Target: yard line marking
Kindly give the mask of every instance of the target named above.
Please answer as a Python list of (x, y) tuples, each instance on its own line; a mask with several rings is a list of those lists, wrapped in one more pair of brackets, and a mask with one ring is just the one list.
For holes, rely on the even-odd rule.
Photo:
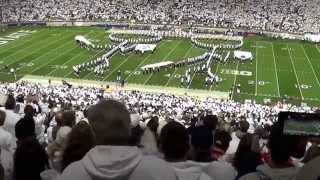
[[(13, 56), (19, 53), (19, 52), (23, 52), (26, 50), (24, 49), (29, 49), (31, 47), (38, 46), (39, 44), (42, 45), (44, 41), (45, 42), (48, 42), (44, 40), (46, 40), (49, 38), (45, 38), (41, 40), (30, 46), (27, 46), (21, 49), (16, 51), (8, 56), (1, 58), (2, 59), (8, 59), (8, 58)], [(7, 64), (5, 65), (9, 66), (13, 64), (22, 60), (23, 60), (23, 58), (27, 56), (36, 52), (40, 51), (41, 48), (36, 51), (31, 51), (31, 53), (26, 54), (19, 59), (17, 59), (14, 61)], [(29, 50), (28, 52), (30, 52)]]
[(126, 59), (125, 57), (125, 61), (124, 59), (123, 62), (120, 63), (117, 67), (112, 70), (114, 71), (111, 71), (104, 79), (103, 77), (103, 81), (107, 79), (109, 77), (115, 72), (117, 71), (115, 70), (118, 70), (124, 63), (128, 61), (128, 59), (134, 54), (129, 55)]
[[(182, 40), (178, 40), (180, 41), (175, 45), (175, 47), (171, 49), (169, 53), (160, 61), (158, 62), (162, 62), (163, 60), (167, 60), (167, 59), (174, 51), (178, 46), (180, 43), (181, 45)], [(152, 73), (151, 73), (148, 78), (144, 81), (143, 85), (144, 85), (150, 80), (153, 75)]]
[[(95, 54), (93, 56), (90, 55), (89, 60), (92, 60), (93, 59), (98, 57), (102, 51), (103, 51), (105, 50), (101, 50), (99, 51)], [(72, 70), (63, 77), (65, 78), (71, 74), (75, 72)], [(77, 64), (81, 64), (88, 61), (88, 59), (84, 59), (86, 60), (77, 63)], [(89, 73), (84, 76), (86, 76), (92, 72), (89, 72)], [(92, 59), (90, 58), (92, 57)]]
[(317, 83), (320, 88), (320, 83), (318, 77), (317, 77), (313, 66), (309, 58), (309, 57), (306, 52), (304, 46), (300, 44), (300, 46), (303, 50), (304, 54), (306, 57), (312, 70), (317, 82)]
[[(168, 86), (169, 83), (175, 75), (176, 71), (177, 73), (178, 68), (176, 68), (172, 74), (172, 76), (170, 77), (165, 85), (165, 87)], [(189, 55), (192, 49), (192, 46), (190, 46), (188, 50), (185, 54), (183, 58), (184, 59)]]
[[(31, 53), (27, 54), (20, 59), (17, 60), (12, 62), (12, 63), (7, 64), (7, 66), (9, 66), (18, 62), (24, 61), (24, 58), (36, 52), (42, 52), (40, 51), (44, 48), (46, 48), (51, 45), (63, 39), (68, 39), (66, 38), (60, 38), (52, 42), (47, 44), (46, 46), (41, 48), (36, 51), (32, 51)], [(43, 56), (47, 55), (47, 53), (51, 52), (59, 48), (60, 46), (61, 48), (61, 45), (57, 47), (58, 48), (53, 49), (46, 53), (45, 53), (30, 61), (27, 63), (31, 63)], [(22, 67), (21, 69), (25, 68), (26, 67)], [(69, 36), (68, 37), (69, 39)]]
[(299, 89), (302, 100), (304, 100), (304, 99), (301, 88), (298, 78), (296, 71), (295, 66), (293, 62), (293, 60), (291, 54), (291, 49), (290, 51), (289, 47), (287, 43), (287, 51), (289, 52), (289, 56), (291, 61), (292, 67), (293, 65), (293, 70), (295, 74), (295, 78), (296, 77)]
[[(215, 75), (217, 75), (220, 64), (220, 62), (217, 62), (217, 67), (216, 68)], [(210, 90), (211, 92), (213, 85), (213, 84), (211, 84), (210, 87), (209, 91)]]
[(190, 89), (190, 87), (196, 74), (195, 71), (188, 86), (187, 89)]
[(256, 52), (256, 59), (255, 57), (256, 63), (256, 75), (255, 90), (255, 96), (257, 96), (258, 92), (258, 53), (257, 42), (255, 42), (256, 46), (255, 48)]
[[(235, 91), (237, 76), (235, 72), (234, 76), (236, 77), (234, 77), (233, 88), (231, 94), (232, 92), (231, 96), (231, 100), (233, 100), (234, 95)], [(238, 59), (236, 70), (238, 70), (239, 65), (239, 61)]]
[(277, 87), (278, 93), (278, 97), (280, 97), (280, 91), (279, 82), (277, 68), (275, 57), (274, 51), (274, 47), (273, 42), (268, 42), (270, 43), (272, 48), (272, 52), (274, 63), (275, 73), (277, 81)]
[[(82, 53), (76, 53), (78, 54), (74, 55), (75, 56), (71, 58), (62, 64), (58, 66), (63, 66), (68, 63), (72, 61), (77, 57), (83, 54), (85, 51), (80, 52)], [(57, 71), (59, 69), (53, 69), (53, 70), (46, 75), (46, 76), (50, 76), (53, 72)], [(92, 31), (89, 31), (91, 32), (84, 35), (86, 36), (92, 33)], [(104, 50), (100, 50), (97, 54), (103, 51)], [(72, 70), (71, 72), (73, 72)], [(96, 39), (96, 36), (95, 37)]]
[[(33, 34), (31, 34), (31, 38), (29, 35), (30, 39), (19, 39), (22, 40), (22, 43), (19, 45), (18, 46), (25, 46), (24, 48), (23, 48), (17, 51), (19, 51), (23, 50), (29, 47), (27, 46), (26, 46), (25, 45), (35, 39), (38, 39), (36, 38), (40, 36), (36, 36), (32, 37)], [(2, 53), (10, 50), (16, 47), (18, 47), (16, 46), (18, 45), (13, 45), (11, 44), (15, 42), (16, 41), (12, 41), (10, 42), (6, 45), (11, 45), (13, 46), (8, 48), (6, 49), (7, 48), (1, 49), (0, 48), (0, 53)], [(27, 35), (26, 37), (28, 37)], [(19, 40), (18, 38), (17, 40)], [(3, 46), (5, 46), (4, 44)], [(2, 47), (1, 45), (0, 47)]]
[[(77, 46), (75, 46), (75, 47), (69, 50), (64, 53), (62, 53), (59, 55), (53, 58), (46, 63), (43, 64), (37, 68), (36, 68), (29, 73), (31, 74), (36, 71), (46, 66), (55, 60), (59, 57), (60, 57), (68, 53), (73, 51), (75, 49), (79, 47)], [(63, 48), (64, 47), (67, 45), (71, 44), (72, 43), (74, 42), (70, 42), (68, 43), (62, 44), (56, 48), (52, 50), (49, 51), (51, 51)], [(89, 34), (88, 32), (87, 34)], [(91, 31), (90, 32), (91, 34)]]
[[(143, 59), (141, 63), (137, 64), (139, 65), (135, 67), (137, 68), (134, 69), (134, 71), (133, 71), (129, 74), (130, 75), (126, 77), (125, 81), (126, 81), (133, 75), (131, 74), (135, 74), (133, 73), (138, 70), (139, 67), (140, 68), (142, 64), (143, 66), (143, 63), (153, 54), (150, 54), (148, 55)], [(165, 43), (161, 43), (158, 47), (159, 48)]]

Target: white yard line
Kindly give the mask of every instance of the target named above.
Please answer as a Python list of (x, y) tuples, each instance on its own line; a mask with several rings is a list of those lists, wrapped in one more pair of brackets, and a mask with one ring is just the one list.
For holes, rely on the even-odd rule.
[(255, 89), (255, 96), (257, 96), (258, 92), (258, 50), (257, 41), (256, 43), (256, 49), (255, 47), (256, 51), (256, 58), (255, 56), (256, 64), (256, 74)]
[[(96, 55), (98, 55), (104, 50), (102, 50), (98, 51), (93, 57), (92, 55), (93, 59), (99, 56)], [(71, 74), (75, 72), (72, 70), (63, 77), (65, 78)], [(82, 63), (86, 62), (88, 59), (85, 59), (87, 60), (80, 62)], [(91, 74), (91, 72), (86, 75), (87, 76), (89, 74)], [(90, 57), (91, 57), (90, 55), (89, 59)]]
[[(46, 63), (45, 63), (40, 66), (36, 68), (28, 74), (31, 74), (36, 71), (46, 66), (55, 60), (59, 57), (60, 57), (72, 51), (78, 47), (75, 47), (71, 49), (70, 50), (63, 53), (62, 53), (54, 58), (53, 58)], [(65, 44), (54, 49), (54, 50), (62, 48), (68, 44), (69, 45), (71, 43), (67, 43), (67, 44)]]
[(277, 82), (277, 85), (278, 97), (280, 97), (280, 93), (279, 80), (278, 76), (277, 67), (276, 61), (275, 58), (276, 60), (274, 50), (274, 46), (272, 42), (269, 43), (271, 43), (272, 51), (273, 58), (274, 62), (275, 73)]
[[(141, 62), (141, 63), (138, 64), (134, 70), (135, 71), (133, 71), (129, 74), (130, 75), (126, 77), (125, 81), (126, 81), (133, 75), (131, 74), (135, 74), (133, 73), (139, 69), (137, 68), (140, 68), (142, 64), (143, 66), (143, 63), (153, 54), (150, 54), (144, 58)], [(161, 43), (157, 48), (159, 49), (164, 43)]]
[(197, 73), (194, 73), (188, 86), (187, 89), (189, 89), (191, 85), (196, 74)]
[[(176, 71), (177, 73), (178, 68), (176, 68), (170, 77), (165, 85), (165, 87), (167, 87), (172, 79), (175, 75)], [(184, 59), (188, 56), (191, 51), (193, 47), (191, 45), (190, 47), (186, 53), (185, 54), (183, 58)]]
[[(63, 66), (68, 63), (72, 61), (76, 58), (80, 56), (81, 55), (83, 54), (79, 53), (78, 54), (71, 58), (67, 61), (60, 65), (61, 66)], [(59, 69), (53, 69), (53, 70), (46, 75), (46, 76), (50, 76), (53, 72), (57, 71)], [(84, 35), (86, 36), (92, 33), (92, 31), (89, 31), (91, 32)], [(103, 51), (101, 49), (97, 54)]]
[(320, 88), (320, 83), (318, 78), (317, 77), (313, 66), (309, 58), (309, 57), (306, 52), (304, 47), (300, 44), (300, 45), (303, 50), (304, 54), (307, 59), (312, 70), (317, 82), (317, 83)]
[(103, 77), (103, 81), (107, 79), (109, 77), (121, 67), (124, 63), (128, 61), (128, 59), (134, 54), (132, 54), (128, 56), (127, 57), (124, 61), (123, 59), (123, 63), (122, 61), (117, 67), (112, 70), (114, 71), (111, 71), (104, 79)]
[(298, 78), (296, 71), (295, 65), (294, 65), (290, 50), (288, 44), (287, 45), (287, 51), (289, 52), (289, 56), (291, 61), (292, 67), (293, 65), (293, 70), (295, 74), (296, 79), (298, 84), (298, 86), (302, 100), (304, 100), (304, 99), (301, 88)]
[[(220, 62), (217, 62), (217, 67), (216, 68), (215, 75), (217, 75), (220, 64)], [(210, 90), (211, 92), (213, 85), (213, 84), (211, 84), (210, 87), (209, 91)]]
[[(172, 48), (168, 54), (161, 60), (164, 61), (162, 60), (167, 60), (167, 59), (178, 46), (180, 44), (181, 44), (182, 41), (181, 41), (178, 43), (177, 44), (174, 48)], [(153, 75), (152, 73), (151, 73), (148, 78), (144, 81), (143, 85), (144, 85), (150, 80)]]
[[(13, 63), (8, 64), (8, 66), (12, 65), (13, 64), (21, 61), (25, 59), (24, 58), (25, 57), (29, 55), (39, 51), (43, 48), (45, 48), (61, 40), (61, 39), (65, 39), (64, 38), (60, 38), (56, 40), (51, 42), (52, 43), (47, 43), (47, 45), (43, 47), (42, 47), (36, 51), (30, 51), (32, 52), (28, 54), (24, 56), (23, 55), (23, 58), (17, 60), (12, 62)], [(45, 53), (30, 61), (27, 63), (31, 63), (40, 58), (48, 54), (61, 47), (61, 45), (56, 48), (51, 50), (46, 53)], [(22, 69), (25, 67), (20, 68)]]
[[(235, 91), (237, 76), (235, 72), (235, 74), (234, 77), (235, 75), (234, 79), (232, 91), (231, 94), (232, 92), (231, 96), (231, 99), (233, 99)], [(239, 61), (238, 60), (236, 70), (238, 70), (239, 65)]]

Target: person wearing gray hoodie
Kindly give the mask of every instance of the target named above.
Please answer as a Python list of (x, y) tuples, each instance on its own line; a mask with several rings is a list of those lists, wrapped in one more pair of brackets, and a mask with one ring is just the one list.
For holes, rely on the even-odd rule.
[(84, 158), (69, 165), (58, 179), (61, 180), (112, 180), (142, 180), (146, 179), (151, 180), (176, 180), (176, 175), (173, 168), (169, 164), (162, 160), (152, 156), (144, 156), (140, 150), (137, 147), (128, 145), (131, 127), (130, 126), (130, 116), (128, 111), (124, 105), (117, 101), (113, 100), (103, 100), (88, 109), (88, 119), (95, 135), (97, 145), (86, 154)]
[(222, 162), (217, 162), (201, 163), (193, 161), (187, 160), (187, 156), (190, 144), (189, 140), (189, 136), (186, 128), (181, 124), (175, 121), (171, 121), (164, 126), (161, 131), (160, 138), (160, 144), (161, 150), (164, 155), (165, 160), (171, 164), (175, 171), (179, 180), (208, 180), (215, 179), (234, 180), (237, 174), (232, 166)]
[(306, 142), (307, 144), (306, 138), (300, 136), (294, 135), (287, 135), (282, 132), (282, 126), (278, 123), (273, 125), (269, 139), (268, 144), (268, 148), (270, 152), (271, 157), (270, 159), (266, 159), (264, 164), (257, 167), (256, 172), (245, 175), (240, 178), (240, 180), (293, 180), (299, 170), (299, 167), (296, 167), (292, 162), (291, 157), (300, 158), (304, 155), (306, 147)]

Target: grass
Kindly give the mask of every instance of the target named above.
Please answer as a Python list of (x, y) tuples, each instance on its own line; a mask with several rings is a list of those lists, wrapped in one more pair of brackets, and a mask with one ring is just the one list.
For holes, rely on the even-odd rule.
[[(268, 99), (274, 102), (281, 100), (296, 104), (303, 102), (313, 105), (320, 105), (320, 48), (318, 45), (300, 41), (284, 40), (278, 40), (266, 38), (254, 37), (245, 38), (243, 50), (251, 51), (255, 57), (252, 63), (243, 63), (236, 61), (231, 58), (227, 63), (212, 63), (212, 69), (223, 81), (210, 87), (204, 88), (204, 80), (205, 76), (201, 74), (195, 74), (192, 78), (193, 80), (190, 86), (181, 88), (198, 89), (205, 89), (209, 92), (213, 93), (217, 91), (229, 92), (232, 91), (233, 93), (232, 98), (239, 101), (243, 101), (247, 99), (253, 99), (259, 102), (263, 102)], [(76, 78), (72, 70), (72, 66), (93, 59), (106, 52), (103, 50), (87, 50), (79, 48), (74, 41), (75, 35), (84, 35), (97, 44), (111, 44), (106, 32), (104, 29), (89, 27), (58, 27), (52, 28), (49, 27), (45, 28), (27, 28), (30, 30), (36, 30), (37, 32), (10, 42), (4, 45), (0, 46), (0, 81), (13, 81), (13, 77), (5, 67), (6, 64), (9, 68), (17, 68), (17, 77), (20, 78), (26, 75), (52, 76), (66, 78)], [(164, 61), (178, 61), (184, 58), (197, 56), (203, 54), (206, 50), (194, 47), (190, 39), (166, 39), (158, 43), (155, 53), (146, 53), (142, 54), (130, 53), (124, 55), (119, 53), (112, 57), (110, 70), (105, 73), (103, 77), (97, 77), (91, 72), (82, 72), (79, 78), (83, 79), (105, 81), (111, 82), (116, 80), (117, 71), (121, 70), (127, 83), (167, 87), (181, 87), (180, 82), (180, 78), (185, 72), (188, 67), (184, 67), (177, 69), (172, 69), (153, 74), (142, 74), (140, 67), (149, 64)], [(9, 34), (22, 29), (9, 29), (8, 31), (0, 34), (0, 37), (4, 37)], [(237, 93), (233, 91), (233, 87), (236, 83), (241, 85), (241, 92)], [(226, 50), (217, 50), (222, 53), (226, 53)], [(213, 42), (210, 40), (203, 40), (206, 42)], [(224, 41), (218, 41), (217, 42), (224, 43)]]

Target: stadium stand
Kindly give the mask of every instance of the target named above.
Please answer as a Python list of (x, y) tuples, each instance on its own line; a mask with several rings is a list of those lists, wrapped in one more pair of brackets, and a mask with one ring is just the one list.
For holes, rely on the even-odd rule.
[(263, 3), (257, 0), (245, 0), (240, 3), (236, 0), (226, 0), (222, 1), (214, 0), (193, 1), (189, 0), (173, 0), (175, 1), (163, 0), (158, 1), (150, 0), (133, 0), (119, 1), (99, 0), (95, 1), (79, 0), (73, 1), (57, 0), (50, 0), (46, 1), (38, 0), (27, 0), (23, 1), (15, 0), (4, 0), (3, 21), (7, 22), (40, 21), (60, 20), (71, 21), (104, 21), (127, 22), (154, 24), (189, 24), (207, 26), (230, 28), (250, 29), (276, 31), (285, 31), (293, 33), (319, 32), (319, 8), (317, 0), (306, 1), (304, 0), (268, 0)]
[[(133, 90), (127, 90), (118, 86), (114, 89), (106, 85), (100, 87), (78, 86), (64, 79), (61, 85), (52, 84), (50, 79), (47, 85), (28, 81), (0, 82), (0, 180), (163, 180), (319, 180), (320, 138), (284, 134), (282, 125), (278, 120), (278, 115), (281, 111), (311, 113), (319, 113), (318, 107), (300, 106), (283, 102), (262, 105), (253, 101), (241, 103), (231, 99), (219, 99), (211, 97), (198, 97)], [(72, 0), (0, 0), (0, 18), (3, 23), (66, 21), (88, 21), (137, 23), (171, 25), (210, 26), (215, 27), (297, 33), (319, 33), (320, 23), (320, 11), (319, 0), (227, 0), (203, 0), (199, 1), (185, 0)], [(86, 63), (73, 66), (74, 73), (78, 74), (82, 71), (93, 70), (97, 77), (109, 68), (109, 58), (117, 51), (125, 52), (133, 50), (137, 45), (129, 45), (119, 37), (109, 35), (111, 40), (123, 43), (116, 46), (101, 45), (97, 48), (82, 38), (75, 38), (81, 46), (107, 50), (107, 53)], [(189, 63), (194, 64), (208, 58), (208, 68), (213, 58), (225, 62), (231, 54), (229, 50), (224, 57), (215, 53), (216, 48), (192, 38), (195, 45), (209, 48), (211, 51), (193, 58), (185, 58), (175, 63), (171, 62), (150, 64), (159, 68), (173, 67)], [(219, 79), (207, 68), (205, 73), (209, 75), (205, 84)], [(147, 39), (139, 39), (139, 41), (157, 42), (163, 37), (150, 35)], [(225, 48), (229, 49), (241, 47), (243, 43), (242, 39), (235, 44)], [(144, 74), (152, 73), (152, 68), (142, 68)], [(185, 72), (187, 79), (191, 79), (191, 68)], [(0, 23), (0, 31), (6, 28)]]
[[(94, 88), (73, 86), (68, 83), (61, 85), (42, 85), (23, 81), (15, 83), (1, 83), (0, 88), (1, 97), (0, 123), (1, 161), (6, 179), (75, 179), (117, 179), (125, 177), (129, 179), (231, 179), (257, 179), (261, 176), (273, 179), (293, 179), (302, 163), (293, 157), (299, 158), (303, 156), (307, 141), (303, 138), (281, 134), (276, 118), (279, 111), (306, 112), (315, 112), (316, 109), (285, 104), (278, 104), (273, 106), (261, 105), (253, 103), (238, 103), (231, 100), (223, 100), (210, 98), (198, 99), (187, 96), (180, 97), (168, 94), (154, 94), (136, 91), (126, 91), (119, 89)], [(297, 145), (303, 145), (303, 152), (295, 153), (302, 149)], [(311, 141), (315, 144), (320, 141)], [(280, 170), (276, 167), (285, 167)], [(256, 167), (259, 173), (255, 172)]]

